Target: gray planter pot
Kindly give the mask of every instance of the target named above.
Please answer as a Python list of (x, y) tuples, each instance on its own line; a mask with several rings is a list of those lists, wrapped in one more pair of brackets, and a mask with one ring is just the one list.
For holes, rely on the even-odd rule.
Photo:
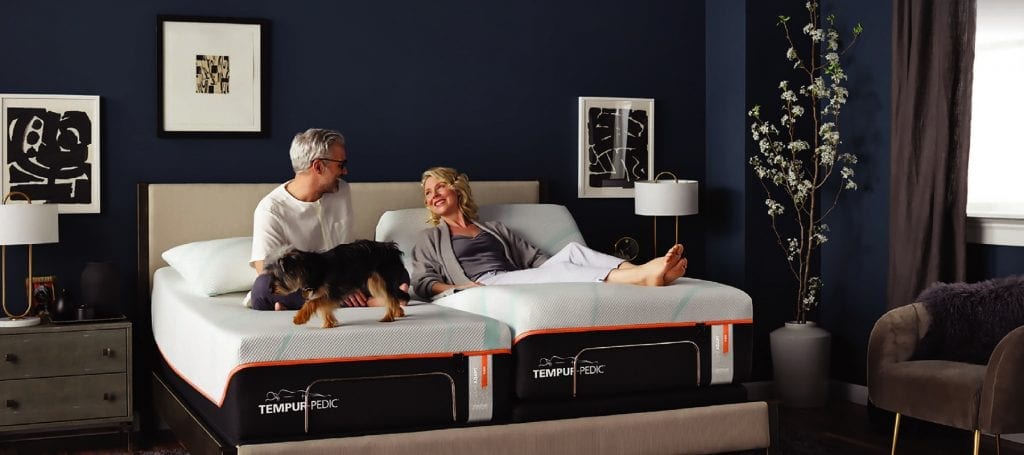
[(829, 388), (830, 333), (811, 322), (801, 324), (794, 322), (787, 322), (784, 327), (775, 330), (770, 333), (770, 345), (773, 365), (775, 393), (784, 405), (792, 407), (822, 407), (828, 402)]

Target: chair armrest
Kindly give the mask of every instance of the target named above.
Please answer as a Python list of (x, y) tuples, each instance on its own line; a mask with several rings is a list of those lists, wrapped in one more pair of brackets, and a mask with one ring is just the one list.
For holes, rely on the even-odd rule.
[(869, 392), (873, 381), (878, 379), (877, 373), (887, 365), (904, 361), (912, 356), (920, 338), (924, 336), (930, 323), (930, 317), (922, 303), (912, 303), (889, 311), (881, 316), (874, 326), (869, 337), (867, 367)]
[(1015, 433), (1024, 432), (1024, 409), (1021, 405), (1024, 401), (1024, 325), (1008, 333), (997, 345), (990, 357), (982, 390), (979, 417), (979, 429), (994, 434)]

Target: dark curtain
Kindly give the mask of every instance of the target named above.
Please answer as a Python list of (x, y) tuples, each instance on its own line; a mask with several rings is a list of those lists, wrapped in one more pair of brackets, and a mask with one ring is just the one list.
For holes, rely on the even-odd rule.
[(963, 281), (965, 277), (967, 168), (970, 131), (976, 13), (976, 0), (893, 0), (892, 99), (890, 241), (888, 308), (910, 304), (924, 288), (936, 281)]

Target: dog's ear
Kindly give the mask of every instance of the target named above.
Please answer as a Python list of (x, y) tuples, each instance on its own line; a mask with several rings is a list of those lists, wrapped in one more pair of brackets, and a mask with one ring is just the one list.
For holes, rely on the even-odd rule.
[(302, 252), (297, 250), (292, 250), (281, 257), (277, 262), (282, 272), (286, 275), (295, 276), (301, 270), (303, 270), (304, 262)]

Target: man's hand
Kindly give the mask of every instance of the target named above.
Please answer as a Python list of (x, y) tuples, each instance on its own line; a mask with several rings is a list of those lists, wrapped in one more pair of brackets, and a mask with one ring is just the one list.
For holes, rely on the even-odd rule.
[(362, 291), (357, 289), (347, 295), (343, 298), (343, 302), (346, 307), (365, 307), (369, 305), (369, 301)]

